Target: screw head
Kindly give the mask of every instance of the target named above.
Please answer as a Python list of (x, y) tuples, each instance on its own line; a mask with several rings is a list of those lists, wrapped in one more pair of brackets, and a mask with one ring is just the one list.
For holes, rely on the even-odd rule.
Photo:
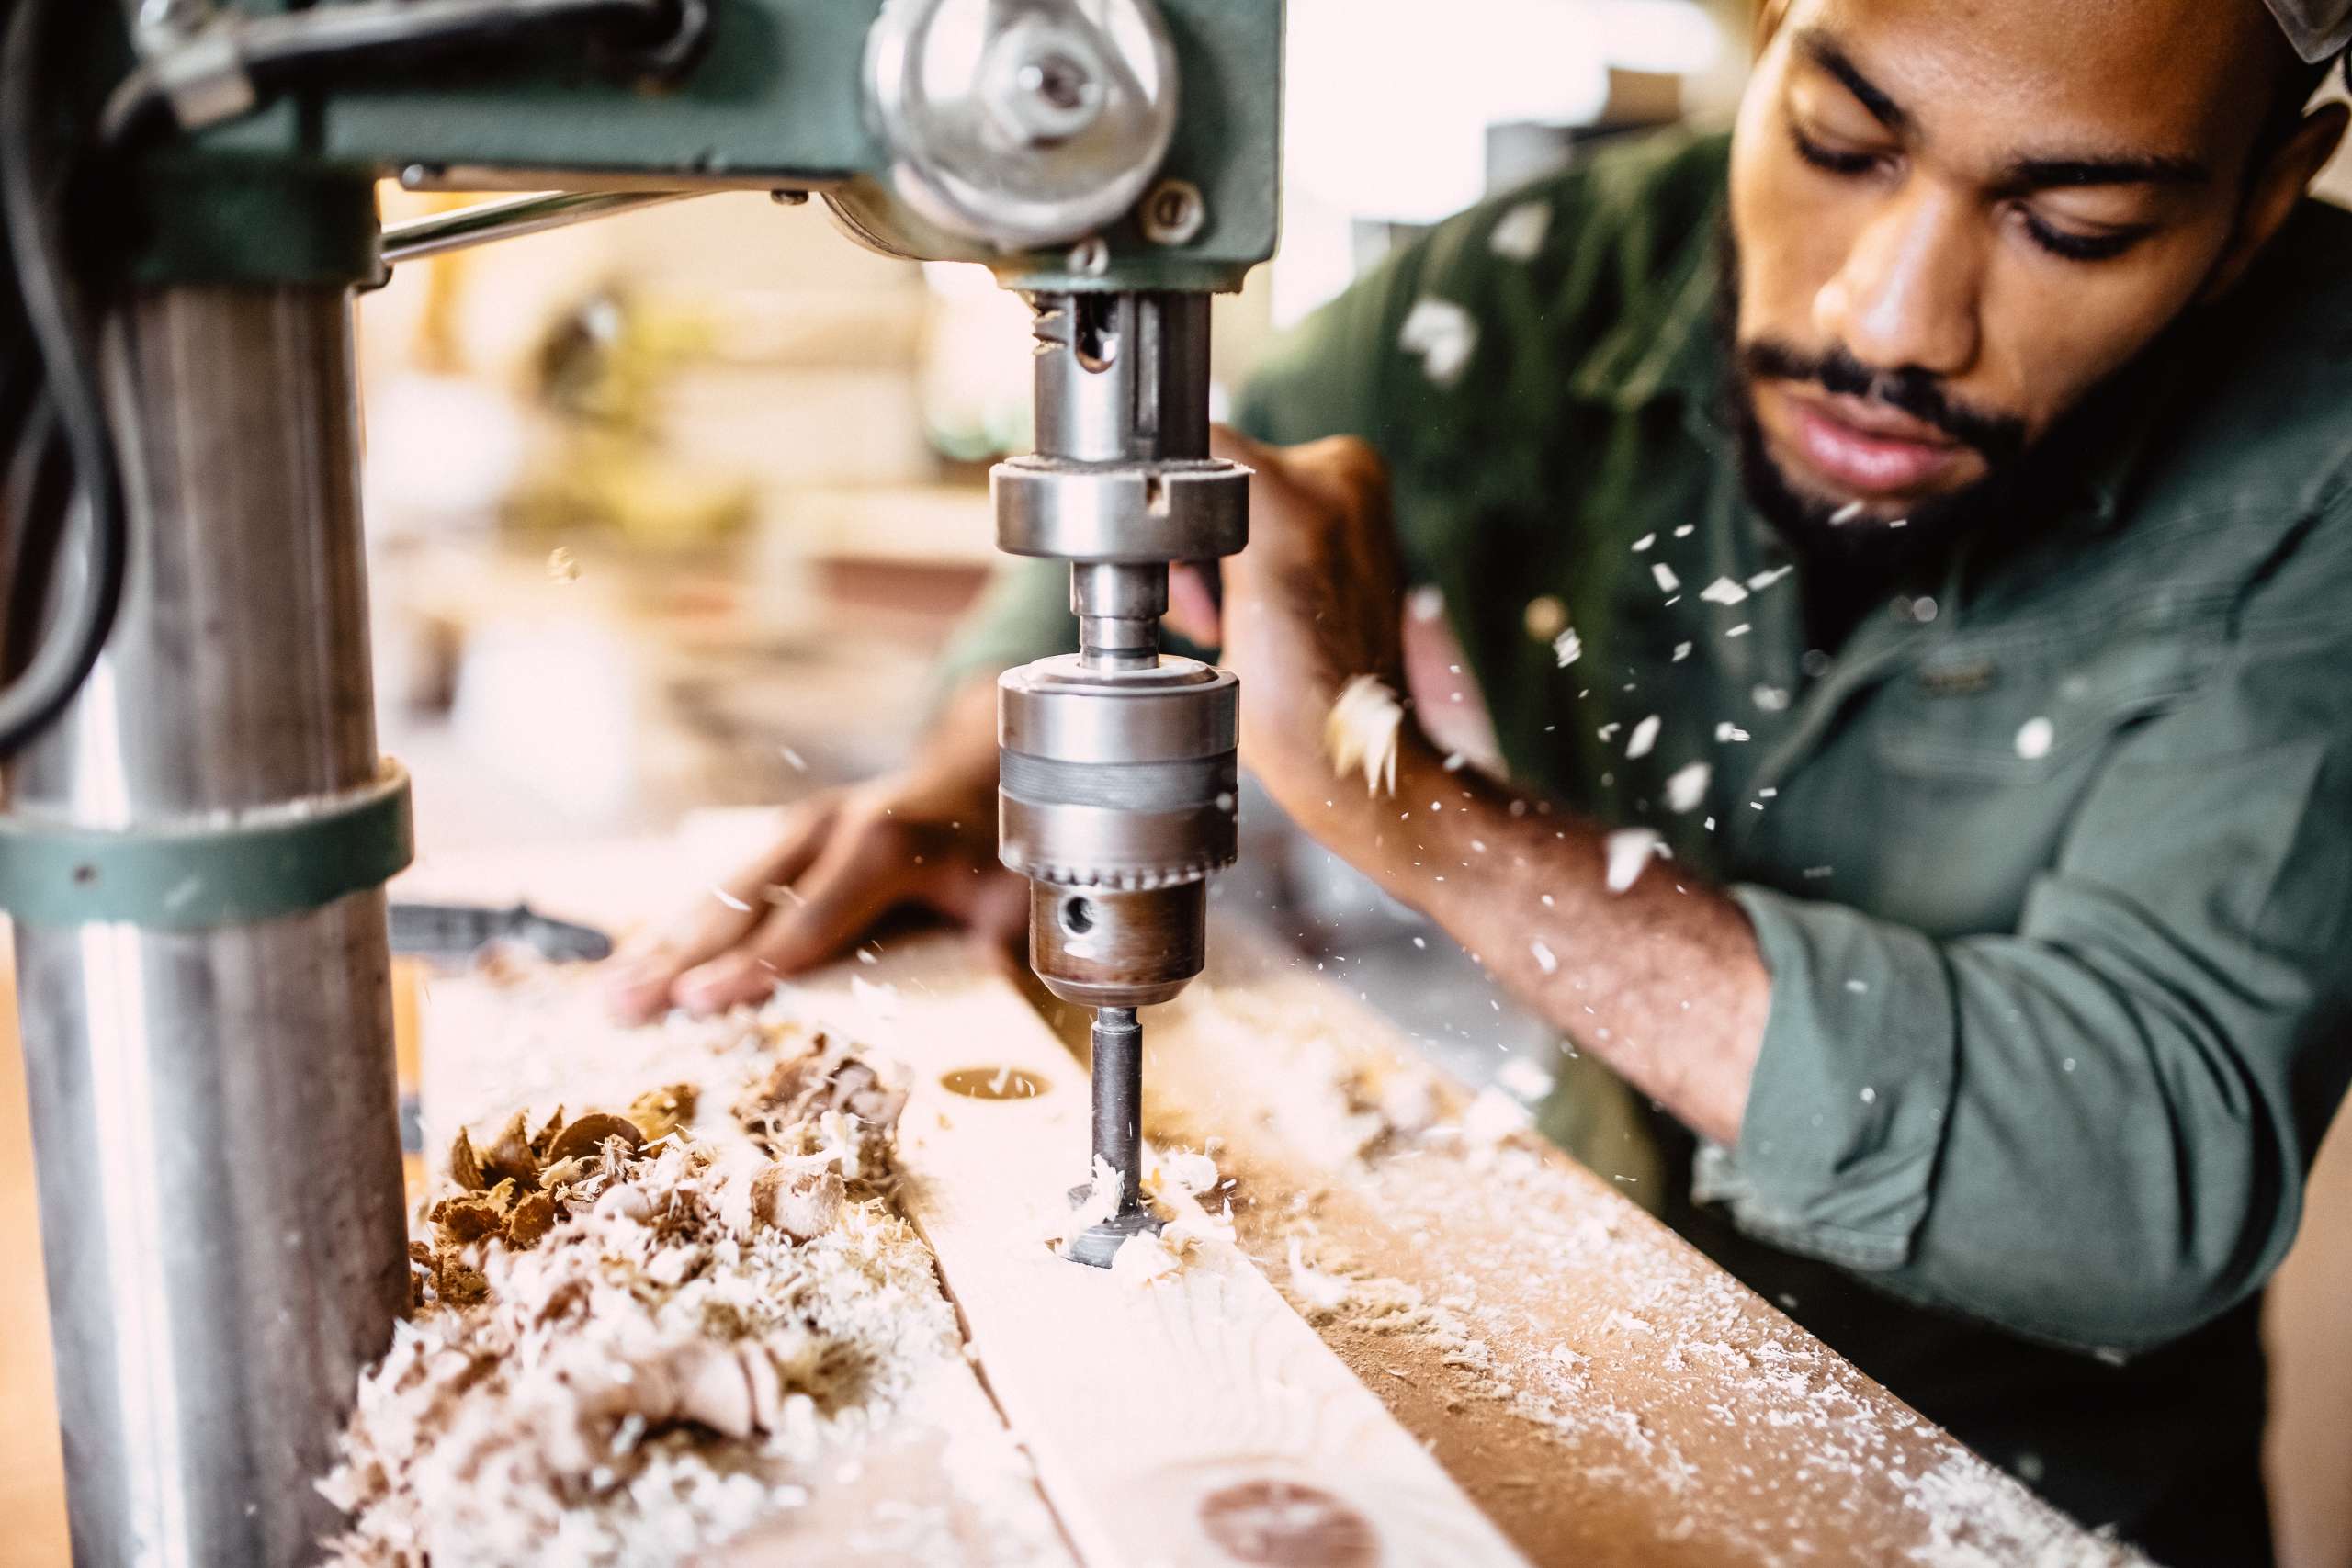
[(1096, 124), (1107, 105), (1106, 67), (1086, 39), (1068, 29), (1034, 19), (1012, 27), (992, 49), (984, 73), (982, 91), (989, 112), (1006, 134), (1022, 146), (1041, 146), (1074, 138)]
[(1083, 64), (1061, 53), (1050, 53), (1022, 65), (1016, 73), (1016, 84), (1023, 91), (1042, 99), (1050, 108), (1065, 113), (1081, 109), (1094, 94), (1093, 83)]
[(1205, 223), (1206, 214), (1204, 198), (1196, 185), (1180, 178), (1160, 181), (1148, 192), (1139, 207), (1138, 220), (1143, 236), (1152, 243), (1167, 246), (1185, 245), (1196, 237)]

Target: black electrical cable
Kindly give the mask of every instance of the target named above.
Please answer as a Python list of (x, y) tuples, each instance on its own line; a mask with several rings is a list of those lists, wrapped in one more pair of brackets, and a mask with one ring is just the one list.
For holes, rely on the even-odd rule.
[[(0, 691), (0, 761), (13, 755), (65, 709), (96, 661), (119, 609), (130, 540), (121, 479), (107, 423), (89, 324), (67, 257), (65, 199), (74, 164), (43, 145), (52, 107), (40, 90), (55, 12), (73, 9), (76, 0), (0, 0), (0, 221), (23, 322), (0, 300), (0, 495), (6, 615), (0, 615), (0, 676), (18, 671)], [(227, 12), (214, 38), (259, 96), (343, 71), (371, 73), (428, 59), (514, 48), (551, 31), (579, 34), (643, 76), (674, 73), (695, 57), (709, 30), (708, 0), (359, 0), (351, 4), (259, 16)], [(137, 69), (108, 98), (97, 141), (109, 146), (156, 118), (171, 103), (164, 73), (152, 65)], [(32, 376), (15, 369), (17, 360), (33, 362)]]
[(0, 618), (0, 670), (20, 668), (31, 660), (38, 643), (42, 595), (38, 589), (51, 582), (62, 542), (62, 512), (73, 501), (73, 474), (53, 413), (45, 400), (37, 399), (7, 452), (7, 466), (0, 477), (0, 507), (10, 518), (43, 520), (40, 526), (15, 528), (0, 545), (0, 581), (34, 586), (27, 592), (14, 595), (6, 615)]
[[(52, 580), (62, 583), (52, 618), (15, 680), (0, 689), (0, 759), (11, 757), (70, 704), (104, 647), (120, 600), (129, 540), (120, 479), (106, 420), (90, 339), (68, 269), (64, 234), (67, 168), (52, 164), (41, 145), (47, 103), (40, 67), (53, 5), (45, 0), (16, 0), (0, 39), (0, 221), (43, 381), (43, 397), (71, 465), (73, 501), (61, 506), (46, 502), (38, 485), (26, 486), (28, 513), (11, 519), (14, 561), (29, 566), (46, 558), (60, 570), (21, 570), (9, 584), (11, 640), (40, 615)], [(78, 523), (81, 547), (79, 570), (68, 570), (62, 541)], [(19, 448), (41, 423), (35, 418), (19, 435)], [(43, 454), (32, 455), (36, 473)]]

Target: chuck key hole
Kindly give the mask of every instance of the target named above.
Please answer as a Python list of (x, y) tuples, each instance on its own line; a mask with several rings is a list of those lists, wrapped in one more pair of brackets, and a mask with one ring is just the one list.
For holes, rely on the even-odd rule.
[(1066, 900), (1061, 907), (1060, 919), (1065, 931), (1070, 935), (1082, 936), (1091, 931), (1096, 924), (1096, 912), (1091, 901), (1083, 897), (1074, 897)]

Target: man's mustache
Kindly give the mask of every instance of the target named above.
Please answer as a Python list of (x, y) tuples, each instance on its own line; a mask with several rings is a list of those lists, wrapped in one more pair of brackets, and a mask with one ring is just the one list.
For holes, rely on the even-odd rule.
[(1751, 380), (1761, 378), (1815, 383), (1830, 393), (1876, 401), (1931, 425), (1997, 464), (2018, 456), (2026, 447), (2027, 431), (2023, 419), (1980, 410), (1948, 396), (1936, 374), (1912, 367), (1891, 370), (1871, 369), (1840, 346), (1815, 356), (1770, 340), (1758, 340), (1739, 348), (1740, 366)]

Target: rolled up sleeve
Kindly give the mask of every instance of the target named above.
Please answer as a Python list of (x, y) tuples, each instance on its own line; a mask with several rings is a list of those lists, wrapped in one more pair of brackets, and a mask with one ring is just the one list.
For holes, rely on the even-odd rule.
[(1760, 887), (1741, 886), (1733, 893), (1750, 919), (1772, 982), (1768, 1024), (1744, 1119), (1736, 1162), (1718, 1148), (1702, 1156), (1699, 1197), (1729, 1199), (1744, 1229), (1784, 1246), (1859, 1269), (1882, 1269), (1901, 1265), (1926, 1210), (1958, 1059), (1952, 984), (1939, 946), (1917, 932), (1834, 905), (1808, 902)]
[(1851, 909), (1753, 886), (1737, 889), (1772, 976), (1769, 1020), (1736, 1149), (1702, 1149), (1695, 1195), (1725, 1203), (1739, 1226), (1773, 1244), (1871, 1273), (1890, 1290), (2059, 1343), (2130, 1352), (2167, 1341), (2219, 1315), (2260, 1288), (2292, 1240), (2306, 1168), (2352, 1073), (2346, 998), (2352, 964), (2352, 711), (2342, 644), (2243, 664), (2195, 700), (2125, 739), (2082, 803), (2053, 865), (2032, 885), (2017, 931), (1940, 941)]

